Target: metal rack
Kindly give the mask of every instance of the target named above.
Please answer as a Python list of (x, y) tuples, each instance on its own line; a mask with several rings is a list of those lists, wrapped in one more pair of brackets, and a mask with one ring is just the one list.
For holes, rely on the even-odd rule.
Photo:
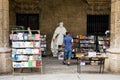
[(39, 68), (41, 73), (42, 73), (42, 57), (40, 49), (40, 31), (38, 30), (31, 30), (32, 35), (31, 33), (30, 35), (28, 30), (12, 30), (12, 34), (10, 34), (10, 39), (12, 42), (12, 59), (13, 73), (15, 72), (15, 69), (21, 69), (21, 72), (23, 72), (23, 69), (27, 68), (31, 69), (31, 72), (33, 68)]

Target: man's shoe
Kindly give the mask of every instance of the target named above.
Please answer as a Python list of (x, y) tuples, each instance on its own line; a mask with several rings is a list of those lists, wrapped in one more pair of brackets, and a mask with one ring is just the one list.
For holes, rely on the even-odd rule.
[(63, 61), (62, 63), (65, 65), (66, 63)]
[(70, 64), (67, 64), (67, 66), (70, 66)]
[(70, 63), (68, 61), (67, 65), (70, 66)]

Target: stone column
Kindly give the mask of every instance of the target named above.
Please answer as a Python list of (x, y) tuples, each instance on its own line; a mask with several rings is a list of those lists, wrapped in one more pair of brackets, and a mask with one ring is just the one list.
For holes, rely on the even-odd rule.
[(7, 44), (9, 44), (9, 0), (0, 0), (0, 73), (7, 73), (12, 71), (11, 60), (11, 55), (9, 46), (4, 46)]
[(113, 72), (119, 72), (120, 74), (120, 5), (119, 7), (120, 3), (120, 0), (111, 0), (111, 38), (110, 45), (110, 49), (107, 50), (108, 52), (109, 59), (107, 60), (106, 65), (105, 65), (107, 70), (109, 70)]
[(9, 43), (9, 1), (7, 0), (0, 0), (0, 46), (2, 47), (5, 45), (3, 44)]

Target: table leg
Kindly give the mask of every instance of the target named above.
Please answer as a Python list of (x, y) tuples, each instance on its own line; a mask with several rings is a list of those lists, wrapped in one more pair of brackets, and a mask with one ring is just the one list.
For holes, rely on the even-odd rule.
[(102, 69), (102, 59), (100, 59), (100, 68), (99, 73), (101, 73)]
[(77, 58), (77, 72), (80, 73), (81, 73), (81, 69), (80, 60), (81, 59)]
[(32, 73), (32, 69), (31, 67), (31, 71)]
[(104, 64), (105, 60), (106, 59), (102, 58), (100, 60), (100, 69), (99, 73), (103, 73), (104, 71)]
[(23, 68), (21, 68), (21, 74), (23, 72)]
[(105, 59), (103, 59), (102, 62), (102, 67), (103, 65), (102, 72), (103, 74), (104, 72), (104, 67)]

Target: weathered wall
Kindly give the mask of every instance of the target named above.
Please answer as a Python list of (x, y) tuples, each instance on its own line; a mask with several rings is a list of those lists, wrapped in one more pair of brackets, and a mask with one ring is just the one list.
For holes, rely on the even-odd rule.
[(31, 14), (32, 13), (36, 13), (40, 15), (40, 21), (39, 25), (41, 32), (42, 33), (47, 35), (47, 41), (48, 49), (50, 49), (50, 44), (53, 33), (55, 29), (58, 25), (59, 22), (62, 21), (64, 22), (64, 25), (67, 30), (71, 32), (72, 35), (82, 34), (85, 35), (86, 33), (86, 20), (87, 16), (85, 15), (90, 14), (99, 13), (101, 14), (106, 13), (105, 10), (98, 12), (100, 11), (94, 11), (93, 13), (93, 9), (91, 9), (87, 3), (83, 2), (85, 0), (13, 0), (15, 1), (11, 0), (9, 1), (11, 1), (10, 6), (10, 24), (13, 25), (14, 25), (16, 21), (15, 18), (15, 14), (18, 13), (27, 13)]

